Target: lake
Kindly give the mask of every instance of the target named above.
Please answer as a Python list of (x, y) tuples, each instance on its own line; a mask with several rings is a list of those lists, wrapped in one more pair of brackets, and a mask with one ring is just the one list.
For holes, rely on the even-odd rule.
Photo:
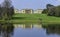
[(3, 24), (0, 24), (0, 37), (60, 37), (60, 26), (58, 25), (53, 25), (55, 26), (51, 25), (50, 25), (47, 27), (42, 26), (42, 24), (16, 24), (7, 23)]

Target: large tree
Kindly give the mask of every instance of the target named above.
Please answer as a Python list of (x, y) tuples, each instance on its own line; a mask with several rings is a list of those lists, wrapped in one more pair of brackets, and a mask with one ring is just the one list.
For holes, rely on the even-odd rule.
[(10, 20), (11, 19), (13, 14), (14, 14), (14, 8), (12, 4), (11, 5), (11, 0), (4, 0), (3, 4), (2, 2), (2, 8), (1, 6), (2, 10), (1, 9), (2, 13), (2, 19), (6, 20)]
[(60, 16), (60, 6), (57, 6), (55, 9), (55, 16)]
[(45, 8), (42, 12), (42, 14), (47, 14), (48, 12), (47, 8), (46, 10)]
[(54, 10), (55, 8), (56, 7), (50, 4), (46, 4), (48, 5), (46, 6), (48, 11), (48, 15), (53, 16), (54, 16), (55, 12)]

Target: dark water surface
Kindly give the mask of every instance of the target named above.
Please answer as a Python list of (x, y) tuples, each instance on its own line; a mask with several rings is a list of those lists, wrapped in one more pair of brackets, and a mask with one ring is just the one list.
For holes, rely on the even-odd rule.
[(60, 37), (60, 26), (52, 26), (44, 27), (40, 24), (16, 24), (6, 23), (4, 24), (0, 24), (0, 37)]

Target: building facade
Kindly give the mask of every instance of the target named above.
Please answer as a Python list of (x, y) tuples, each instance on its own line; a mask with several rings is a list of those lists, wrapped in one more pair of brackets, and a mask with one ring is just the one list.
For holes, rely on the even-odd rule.
[(20, 9), (22, 10), (15, 9), (15, 11), (14, 9), (15, 13), (20, 13), (29, 14), (33, 14), (37, 13), (38, 14), (42, 14), (43, 9), (39, 9), (35, 10), (31, 9)]
[(23, 9), (22, 8), (21, 13), (29, 14), (32, 14), (33, 13), (33, 9)]
[(42, 14), (43, 9), (38, 9), (33, 11), (35, 12), (33, 13)]
[(14, 12), (17, 13), (21, 13), (21, 11), (17, 9), (14, 9)]

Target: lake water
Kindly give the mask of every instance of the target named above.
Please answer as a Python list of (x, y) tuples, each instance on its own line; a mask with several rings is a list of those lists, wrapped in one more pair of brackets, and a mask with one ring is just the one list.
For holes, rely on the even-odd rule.
[[(59, 26), (58, 27), (55, 27), (55, 26), (50, 26), (46, 28), (43, 27), (43, 28), (41, 24), (10, 24), (10, 23), (8, 24), (6, 23), (6, 24), (0, 24), (0, 37), (60, 37), (60, 27)], [(9, 25), (10, 24), (10, 25)]]

